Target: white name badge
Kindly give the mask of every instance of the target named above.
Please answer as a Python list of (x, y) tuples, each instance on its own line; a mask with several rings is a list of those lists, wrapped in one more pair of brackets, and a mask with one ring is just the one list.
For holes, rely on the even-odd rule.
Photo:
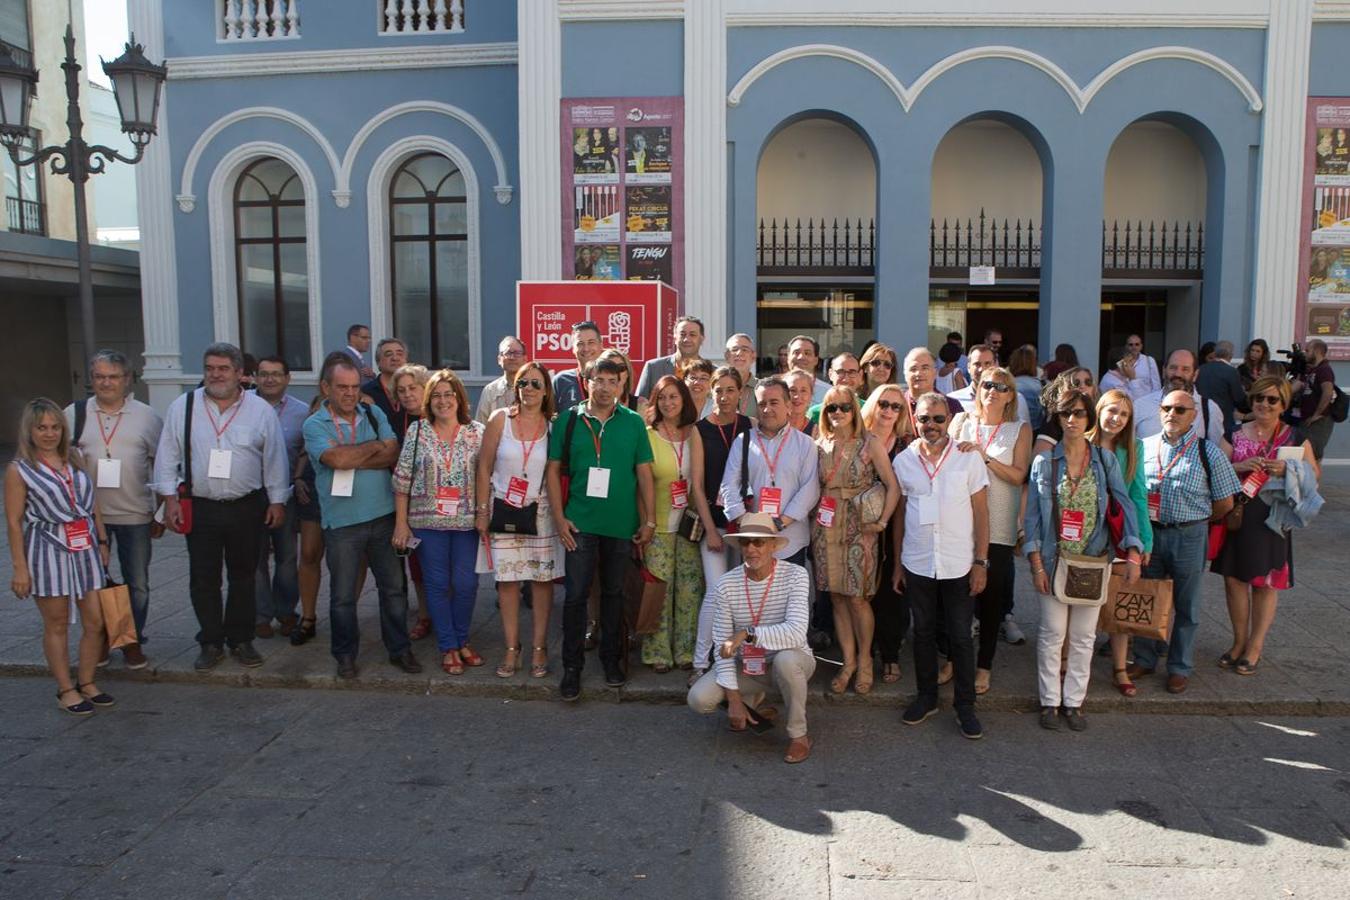
[(354, 483), (355, 469), (338, 469), (333, 472), (332, 484), (330, 494), (335, 497), (352, 497), (354, 490)]
[(96, 487), (101, 488), (116, 489), (120, 488), (121, 461), (117, 459), (102, 458), (97, 460)]
[(932, 525), (938, 522), (940, 505), (938, 496), (932, 493), (917, 498), (919, 506), (919, 525)]
[(208, 477), (213, 478), (228, 479), (230, 476), (232, 460), (232, 451), (214, 448), (210, 452), (208, 464)]
[(610, 469), (595, 467), (589, 467), (588, 472), (586, 497), (603, 499), (608, 497), (610, 477)]

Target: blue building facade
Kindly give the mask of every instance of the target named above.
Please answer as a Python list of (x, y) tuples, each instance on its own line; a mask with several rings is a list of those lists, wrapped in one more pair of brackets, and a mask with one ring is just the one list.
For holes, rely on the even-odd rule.
[[(163, 133), (142, 176), (141, 202), (146, 279), (147, 378), (164, 398), (196, 380), (201, 349), (214, 339), (241, 340), (249, 352), (284, 350), (305, 384), (326, 351), (343, 347), (348, 324), (369, 322), (376, 336), (396, 334), (479, 385), (494, 376), (497, 338), (514, 330), (514, 282), (565, 277), (559, 104), (570, 97), (684, 97), (684, 307), (707, 321), (711, 348), (737, 330), (756, 335), (766, 364), (780, 333), (815, 330), (831, 348), (874, 337), (900, 348), (925, 343), (955, 324), (970, 337), (995, 320), (1042, 351), (1068, 341), (1094, 366), (1131, 330), (1144, 333), (1153, 353), (1217, 338), (1294, 340), (1307, 97), (1350, 95), (1350, 4), (1309, 0), (1058, 2), (1054, 0), (962, 0), (941, 4), (735, 0), (305, 0), (130, 0), (133, 26), (170, 65)], [(835, 231), (814, 224), (842, 217), (858, 224), (840, 264)], [(806, 194), (856, 200), (849, 209), (792, 204)], [(844, 138), (856, 149), (831, 168), (810, 169)], [(995, 285), (971, 286), (967, 268), (994, 264)], [(408, 177), (433, 171), (450, 181), (406, 190)], [(802, 239), (795, 220), (808, 223), (807, 256), (786, 256)], [(430, 225), (411, 224), (424, 187)]]

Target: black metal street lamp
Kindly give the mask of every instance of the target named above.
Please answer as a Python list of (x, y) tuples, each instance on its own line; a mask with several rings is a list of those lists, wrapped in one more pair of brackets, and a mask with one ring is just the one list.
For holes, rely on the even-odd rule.
[(40, 148), (28, 159), (19, 159), (19, 149), (32, 134), (29, 124), (31, 101), (36, 95), (38, 72), (30, 66), (19, 65), (0, 43), (0, 141), (8, 150), (16, 166), (41, 165), (48, 160), (52, 174), (69, 176), (74, 190), (82, 335), (86, 356), (96, 351), (91, 257), (88, 231), (85, 183), (91, 175), (102, 173), (110, 160), (134, 165), (143, 158), (145, 146), (155, 134), (160, 92), (167, 73), (165, 66), (152, 64), (132, 36), (122, 56), (111, 62), (103, 62), (103, 69), (111, 79), (124, 130), (135, 147), (135, 155), (127, 158), (111, 147), (87, 144), (82, 136), (83, 124), (79, 106), (79, 65), (76, 60), (74, 30), (69, 24), (64, 36), (66, 55), (61, 67), (65, 73), (69, 140), (64, 144)]

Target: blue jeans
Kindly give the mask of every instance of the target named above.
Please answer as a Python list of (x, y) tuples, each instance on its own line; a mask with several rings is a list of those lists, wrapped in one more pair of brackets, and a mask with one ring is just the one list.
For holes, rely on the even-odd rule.
[(600, 619), (601, 635), (599, 655), (603, 665), (618, 664), (620, 660), (625, 575), (631, 563), (633, 544), (629, 537), (611, 537), (585, 533), (576, 533), (576, 550), (567, 552), (565, 558), (565, 599), (564, 603), (562, 661), (566, 669), (582, 670), (584, 663), (584, 646), (588, 600), (597, 565), (600, 569)]
[(121, 579), (129, 588), (133, 616), (139, 643), (145, 643), (144, 631), (148, 612), (149, 588), (149, 567), (151, 556), (150, 524), (115, 524), (107, 523), (105, 527), (111, 541), (116, 547)]
[(330, 612), (331, 652), (335, 658), (356, 657), (359, 651), (359, 628), (355, 590), (363, 555), (374, 575), (379, 601), (382, 639), (390, 657), (399, 655), (410, 648), (407, 625), (407, 603), (402, 566), (391, 543), (395, 517), (390, 514), (378, 519), (324, 531), (325, 553), (330, 575)]
[(1193, 671), (1193, 652), (1200, 611), (1200, 595), (1208, 536), (1207, 522), (1202, 522), (1180, 527), (1154, 527), (1154, 544), (1150, 562), (1142, 574), (1147, 578), (1171, 578), (1173, 582), (1173, 620), (1170, 644), (1147, 640), (1135, 640), (1134, 645), (1134, 660), (1137, 665), (1149, 669), (1155, 668), (1159, 651), (1168, 647), (1167, 672), (1172, 675), (1190, 676)]
[[(296, 518), (297, 514), (297, 500), (293, 497), (284, 506), (285, 519), (277, 529), (265, 529), (262, 533), (255, 591), (256, 601), (256, 619), (259, 624), (295, 616), (299, 598)], [(269, 547), (274, 561), (275, 574), (270, 574), (268, 565)]]
[(479, 535), (475, 530), (412, 529), (421, 542), (415, 550), (422, 572), (424, 597), (436, 632), (438, 649), (442, 653), (463, 647), (468, 643), (478, 584), (475, 566)]

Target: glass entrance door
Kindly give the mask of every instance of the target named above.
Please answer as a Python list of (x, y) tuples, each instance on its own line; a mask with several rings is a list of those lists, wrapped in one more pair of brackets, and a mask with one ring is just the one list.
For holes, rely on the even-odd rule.
[(826, 285), (795, 286), (774, 284), (760, 284), (757, 305), (757, 344), (760, 354), (758, 371), (763, 374), (779, 371), (778, 349), (794, 336), (802, 333), (817, 340), (820, 346), (822, 361), (844, 351), (860, 354), (864, 345), (875, 337), (874, 290), (870, 283), (838, 287)]

